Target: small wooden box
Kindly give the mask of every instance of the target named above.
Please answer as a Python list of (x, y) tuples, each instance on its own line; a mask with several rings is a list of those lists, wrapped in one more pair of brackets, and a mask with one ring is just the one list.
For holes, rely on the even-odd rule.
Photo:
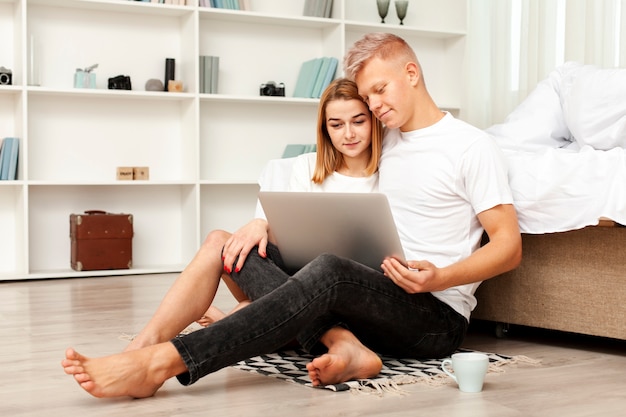
[(92, 210), (81, 214), (70, 214), (71, 264), (72, 269), (79, 271), (119, 269), (128, 269), (132, 267), (133, 216), (129, 214), (114, 214), (96, 210)]

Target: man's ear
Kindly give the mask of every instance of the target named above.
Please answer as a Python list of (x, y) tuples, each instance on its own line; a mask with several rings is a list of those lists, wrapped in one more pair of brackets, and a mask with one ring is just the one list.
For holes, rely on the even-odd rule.
[(405, 66), (405, 71), (407, 75), (412, 86), (416, 86), (421, 76), (421, 71), (420, 67), (415, 63), (413, 62), (408, 62)]

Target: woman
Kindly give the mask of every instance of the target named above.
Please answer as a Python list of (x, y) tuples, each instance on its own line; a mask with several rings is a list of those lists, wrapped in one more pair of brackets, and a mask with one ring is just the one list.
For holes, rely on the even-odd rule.
[[(317, 152), (298, 156), (295, 161), (289, 187), (293, 191), (336, 192), (369, 192), (377, 190), (378, 178), (377, 166), (381, 154), (383, 129), (379, 121), (373, 117), (368, 107), (359, 95), (355, 83), (346, 79), (337, 79), (330, 84), (322, 95), (318, 112)], [(238, 272), (244, 265), (245, 257), (257, 246), (259, 255), (272, 261), (276, 266), (284, 271), (278, 248), (268, 242), (268, 224), (264, 218), (256, 218), (233, 234), (219, 230), (210, 233), (194, 258), (174, 283), (149, 322), (125, 350), (132, 350), (169, 340), (178, 334), (194, 321), (206, 326), (224, 317), (224, 313), (211, 305), (215, 296), (222, 273)], [(280, 285), (286, 273), (282, 272), (276, 282), (266, 281), (258, 294), (245, 295), (227, 275), (222, 276), (231, 292), (239, 302), (234, 311), (247, 305), (250, 301)]]

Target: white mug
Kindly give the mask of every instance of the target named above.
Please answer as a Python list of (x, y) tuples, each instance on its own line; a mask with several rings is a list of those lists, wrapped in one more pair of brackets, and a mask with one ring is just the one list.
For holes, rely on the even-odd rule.
[[(488, 368), (489, 360), (486, 354), (475, 352), (454, 353), (450, 359), (443, 359), (441, 366), (442, 370), (456, 381), (461, 392), (478, 392), (482, 391), (484, 379)], [(452, 373), (445, 367), (450, 364), (454, 373)]]

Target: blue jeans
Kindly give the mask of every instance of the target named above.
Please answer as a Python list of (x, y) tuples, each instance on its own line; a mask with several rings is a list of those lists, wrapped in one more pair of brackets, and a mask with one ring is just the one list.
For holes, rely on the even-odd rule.
[(409, 294), (397, 286), (380, 272), (350, 260), (327, 254), (321, 255), (291, 276), (283, 269), (278, 252), (268, 250), (268, 258), (264, 259), (252, 251), (240, 273), (231, 276), (254, 302), (233, 314), (205, 328), (172, 340), (189, 372), (177, 376), (182, 384), (189, 385), (208, 374), (248, 358), (272, 352), (296, 338), (305, 350), (315, 353), (324, 351), (318, 339), (329, 329), (338, 325), (347, 328), (365, 345), (377, 353), (397, 357), (430, 358), (447, 356), (460, 347), (469, 324), (464, 317), (429, 293)]

